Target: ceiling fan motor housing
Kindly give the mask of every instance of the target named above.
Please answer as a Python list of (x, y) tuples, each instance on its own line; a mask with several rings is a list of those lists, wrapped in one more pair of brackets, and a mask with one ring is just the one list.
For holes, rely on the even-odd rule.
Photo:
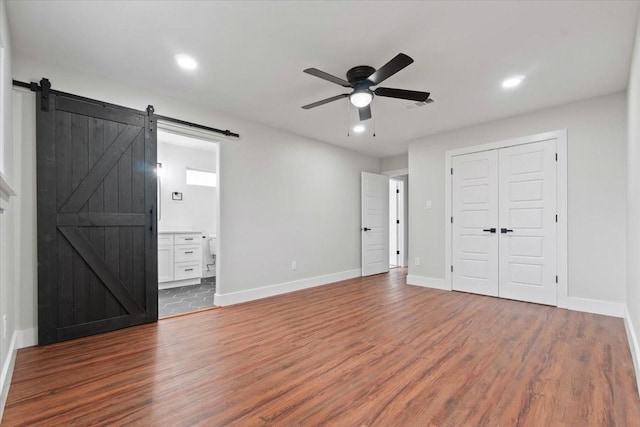
[[(346, 75), (348, 80), (351, 84), (355, 86), (366, 82), (367, 78), (371, 75), (376, 71), (374, 67), (368, 66), (357, 66), (352, 68), (348, 71)], [(371, 84), (367, 84), (366, 87), (368, 88)]]

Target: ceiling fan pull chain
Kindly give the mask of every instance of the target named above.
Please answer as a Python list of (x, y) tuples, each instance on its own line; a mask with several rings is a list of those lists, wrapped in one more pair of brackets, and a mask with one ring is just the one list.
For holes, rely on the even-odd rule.
[[(375, 129), (376, 123), (376, 119), (374, 115), (372, 115), (373, 117), (372, 116), (373, 122), (373, 136), (375, 139), (376, 135)], [(373, 103), (372, 101), (372, 105), (373, 107)]]
[(347, 136), (350, 137), (349, 117), (350, 115), (350, 102), (347, 102), (347, 109), (346, 122), (347, 132)]

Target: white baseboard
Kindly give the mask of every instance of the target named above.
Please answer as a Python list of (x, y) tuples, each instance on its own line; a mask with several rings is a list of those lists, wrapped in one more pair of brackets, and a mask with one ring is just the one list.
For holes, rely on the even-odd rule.
[(196, 277), (198, 278), (186, 279), (182, 280), (165, 282), (159, 283), (158, 288), (160, 290), (175, 288), (179, 287), (186, 286), (196, 285), (201, 283), (201, 277)]
[(282, 294), (336, 282), (362, 276), (360, 268), (321, 276), (317, 276), (299, 280), (257, 288), (241, 291), (223, 294), (216, 293), (214, 297), (214, 304), (217, 306), (226, 306), (259, 299)]
[(605, 301), (574, 297), (567, 297), (567, 308), (570, 310), (585, 312), (622, 318), (625, 316), (625, 303), (620, 303)]
[(434, 278), (412, 275), (407, 275), (406, 283), (409, 285), (419, 286), (424, 287), (443, 290), (451, 291), (451, 288), (449, 287), (444, 279)]
[(10, 386), (16, 358), (17, 350), (23, 348), (37, 345), (37, 329), (33, 328), (25, 330), (14, 331), (8, 350), (6, 360), (5, 358), (0, 376), (0, 419), (1, 421), (4, 410)]
[(23, 330), (17, 331), (18, 333), (16, 344), (18, 350), (19, 349), (35, 346), (38, 344), (38, 339), (37, 328), (31, 328)]
[(6, 358), (5, 358), (0, 376), (0, 385), (1, 389), (0, 394), (0, 421), (3, 414), (8, 395), (10, 385), (14, 368), (17, 350), (16, 345), (18, 335), (18, 331), (14, 331), (8, 350)]
[(625, 309), (624, 322), (630, 350), (634, 367), (637, 385), (640, 394), (640, 338), (637, 334), (630, 317), (630, 314), (628, 310), (628, 306), (625, 305)]

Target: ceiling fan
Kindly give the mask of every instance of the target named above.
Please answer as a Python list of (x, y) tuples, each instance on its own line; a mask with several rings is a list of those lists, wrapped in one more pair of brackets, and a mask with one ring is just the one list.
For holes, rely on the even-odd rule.
[(413, 59), (406, 55), (401, 53), (377, 70), (370, 66), (357, 66), (347, 71), (345, 80), (314, 68), (305, 69), (304, 72), (347, 88), (353, 88), (352, 92), (338, 95), (303, 106), (302, 109), (311, 109), (344, 98), (349, 97), (351, 104), (358, 108), (360, 120), (364, 121), (372, 118), (370, 105), (375, 95), (385, 97), (404, 99), (419, 102), (428, 102), (430, 92), (425, 92), (379, 87), (372, 91), (371, 86), (376, 86), (412, 63)]

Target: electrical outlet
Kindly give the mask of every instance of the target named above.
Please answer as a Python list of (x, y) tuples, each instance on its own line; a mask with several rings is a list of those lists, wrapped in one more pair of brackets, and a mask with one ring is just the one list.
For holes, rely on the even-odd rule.
[(426, 206), (427, 209), (431, 209), (432, 207), (432, 201), (428, 200), (430, 201), (427, 201)]
[(294, 270), (294, 272), (297, 268), (297, 263), (295, 260), (291, 262), (291, 270)]
[(414, 263), (416, 266), (420, 265), (420, 259), (419, 257), (415, 257), (414, 262)]

